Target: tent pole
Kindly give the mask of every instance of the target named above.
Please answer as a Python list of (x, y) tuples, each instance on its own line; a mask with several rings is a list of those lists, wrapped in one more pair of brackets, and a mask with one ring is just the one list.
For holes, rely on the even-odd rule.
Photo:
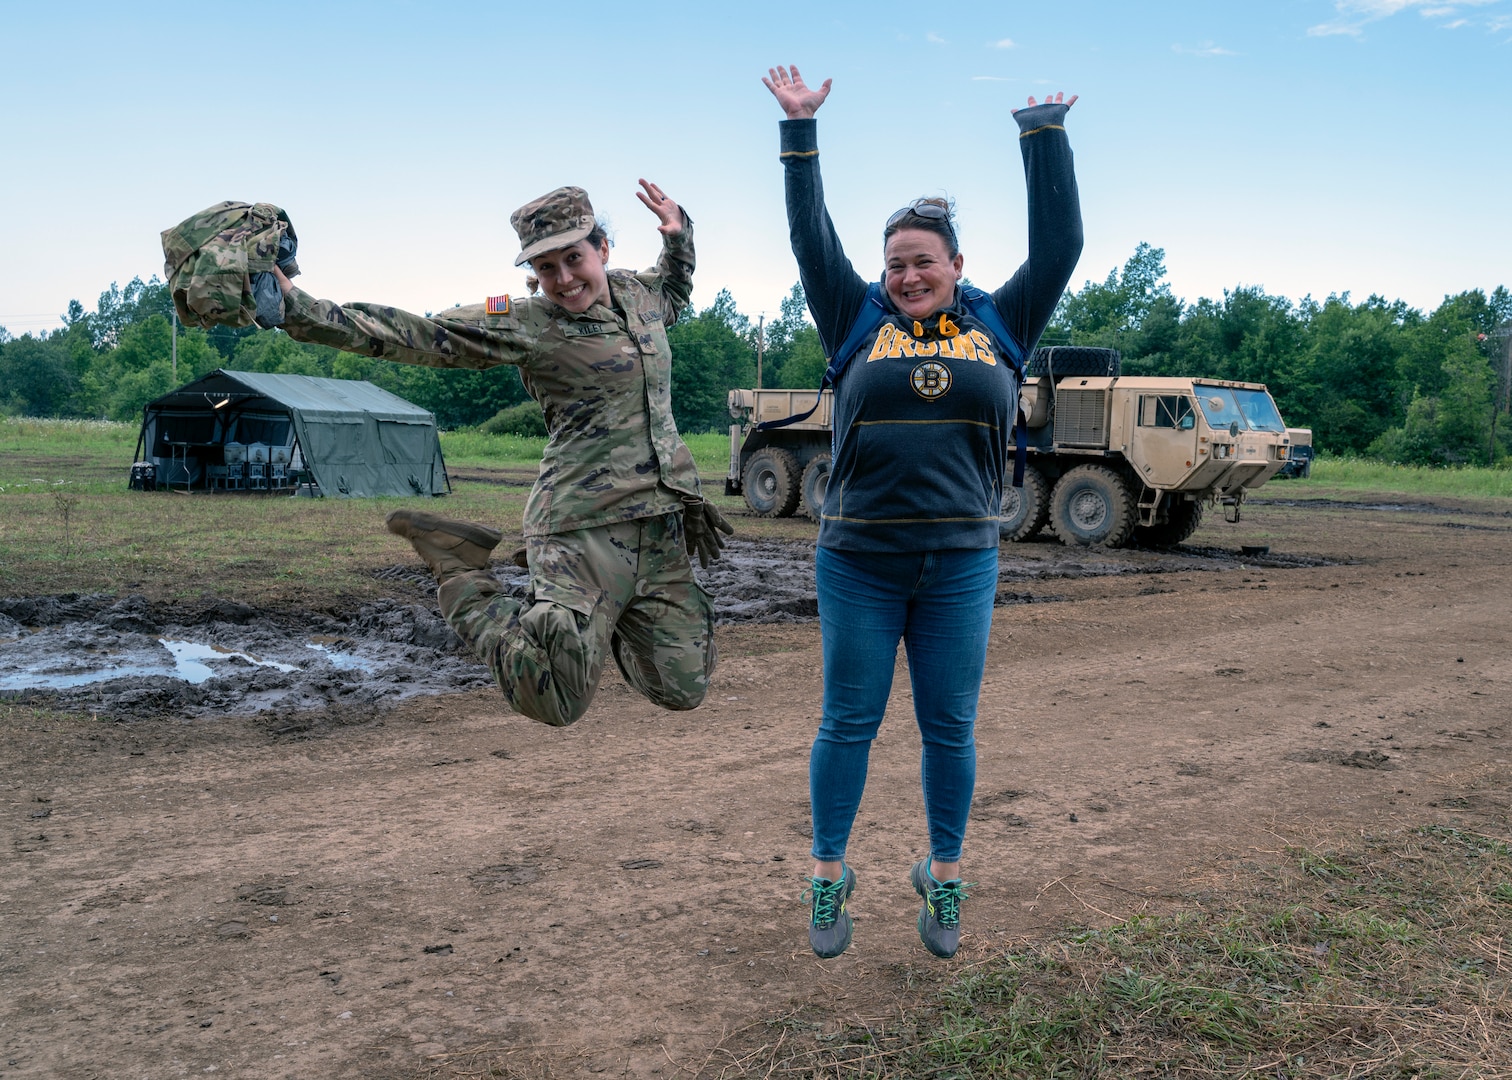
[[(133, 455), (133, 464), (143, 459), (142, 452), (147, 422), (148, 412), (144, 406), (142, 427), (139, 432), (139, 436), (137, 445)], [(128, 474), (128, 490), (130, 490), (130, 477)]]

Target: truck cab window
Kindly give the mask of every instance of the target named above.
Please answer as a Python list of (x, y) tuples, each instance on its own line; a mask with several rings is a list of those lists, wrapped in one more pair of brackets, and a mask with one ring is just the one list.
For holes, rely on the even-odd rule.
[(1195, 425), (1194, 408), (1190, 398), (1183, 395), (1145, 395), (1140, 398), (1140, 426), (1192, 430)]

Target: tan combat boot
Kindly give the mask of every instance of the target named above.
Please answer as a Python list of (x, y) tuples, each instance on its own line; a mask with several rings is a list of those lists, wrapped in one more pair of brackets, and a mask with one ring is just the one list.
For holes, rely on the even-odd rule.
[(490, 527), (473, 523), (443, 518), (425, 511), (397, 510), (387, 515), (386, 526), (389, 532), (407, 539), (431, 570), (438, 582), (457, 573), (484, 569), (488, 566), (491, 550), (502, 540), (502, 533)]

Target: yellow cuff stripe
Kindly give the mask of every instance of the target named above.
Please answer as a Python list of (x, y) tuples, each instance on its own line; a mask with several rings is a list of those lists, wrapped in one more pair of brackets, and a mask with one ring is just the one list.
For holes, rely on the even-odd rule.
[(797, 157), (806, 157), (817, 156), (819, 152), (817, 149), (812, 151), (789, 151), (780, 153), (780, 158)]
[(1020, 138), (1024, 138), (1037, 133), (1045, 131), (1060, 130), (1065, 130), (1063, 125), (1044, 125), (1044, 126), (1021, 133)]

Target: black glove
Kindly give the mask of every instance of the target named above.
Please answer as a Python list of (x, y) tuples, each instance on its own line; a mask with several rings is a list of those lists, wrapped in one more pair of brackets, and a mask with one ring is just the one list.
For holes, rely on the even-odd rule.
[[(259, 327), (269, 329), (282, 326), (285, 316), (284, 299), (279, 285), (271, 272), (261, 272), (251, 276), (253, 296), (256, 308), (254, 320)], [(296, 258), (297, 240), (291, 224), (279, 239), (276, 263), (290, 278), (299, 274)]]
[(682, 500), (684, 507), (684, 534), (685, 544), (690, 560), (696, 556), (702, 568), (707, 569), (711, 562), (719, 559), (725, 542), (719, 534), (734, 535), (735, 531), (713, 504), (704, 499), (684, 496)]
[(260, 328), (270, 329), (283, 325), (285, 313), (284, 300), (279, 284), (271, 272), (261, 272), (251, 275), (252, 293), (256, 308), (254, 321)]

